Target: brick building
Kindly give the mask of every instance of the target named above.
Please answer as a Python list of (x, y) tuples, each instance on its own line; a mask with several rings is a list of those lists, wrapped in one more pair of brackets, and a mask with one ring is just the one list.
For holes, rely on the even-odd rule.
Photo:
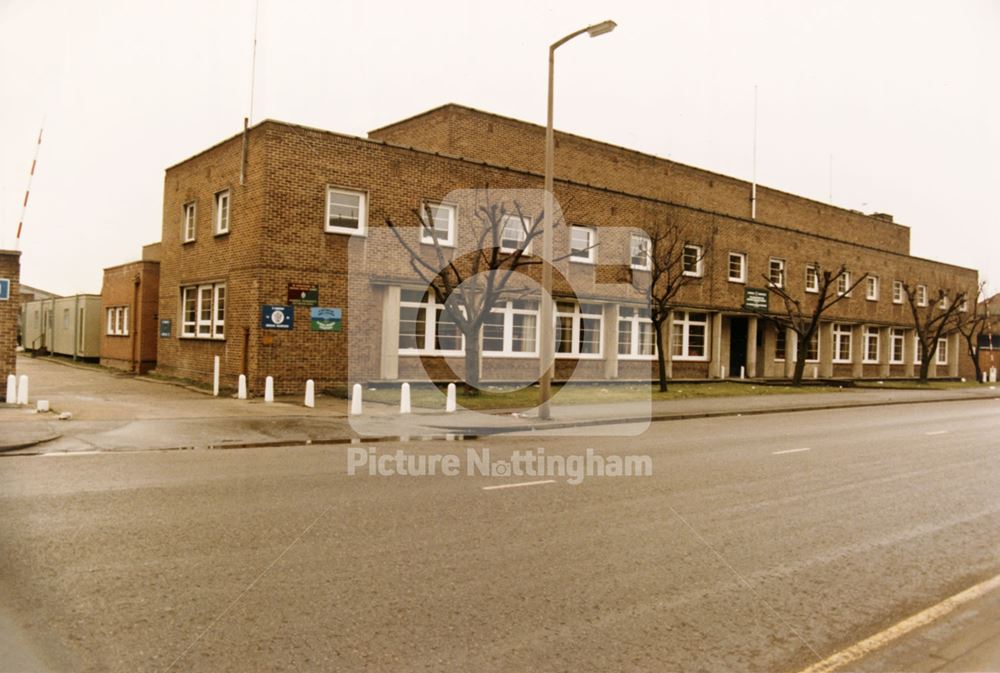
[(157, 354), (160, 243), (143, 246), (141, 260), (104, 269), (104, 275), (101, 296), (101, 308), (104, 319), (100, 342), (100, 361), (102, 365), (136, 373), (143, 374), (155, 367)]
[[(224, 385), (234, 385), (238, 373), (246, 373), (252, 390), (261, 390), (265, 376), (274, 375), (278, 390), (297, 390), (308, 377), (322, 387), (358, 381), (443, 379), (462, 374), (462, 342), (412, 272), (404, 249), (386, 232), (385, 221), (414, 224), (407, 232), (416, 247), (422, 234), (414, 213), (431, 204), (439, 232), (461, 248), (476, 204), (457, 204), (456, 189), (484, 195), (540, 190), (544, 128), (459, 106), (447, 105), (357, 138), (268, 120), (251, 128), (245, 140), (237, 135), (166, 170), (159, 302), (161, 318), (170, 322), (169, 335), (159, 338), (157, 370), (173, 375), (207, 380), (215, 354), (221, 356)], [(745, 291), (777, 274), (789, 289), (805, 291), (809, 266), (817, 262), (830, 269), (844, 263), (856, 274), (870, 273), (874, 279), (829, 311), (811, 355), (815, 377), (912, 377), (916, 356), (910, 311), (899, 294), (902, 282), (936, 291), (975, 291), (977, 271), (909, 256), (909, 229), (880, 214), (866, 215), (758, 186), (752, 212), (750, 183), (569, 134), (557, 133), (555, 195), (563, 210), (563, 225), (555, 231), (557, 320), (556, 377), (632, 380), (652, 378), (656, 365), (641, 293), (630, 283), (644, 271), (631, 255), (632, 233), (650, 221), (683, 221), (691, 246), (707, 254), (689, 270), (698, 277), (681, 291), (663, 346), (674, 378), (715, 378), (743, 371), (752, 377), (788, 377), (793, 359), (784, 357), (788, 337), (745, 305)], [(537, 302), (505, 301), (483, 342), (482, 379), (533, 381), (537, 372)], [(956, 335), (949, 335), (931, 372), (938, 376), (967, 375), (972, 363), (962, 363)], [(341, 331), (318, 329), (310, 314), (319, 307), (339, 311)], [(596, 242), (588, 254), (569, 254), (580, 240)], [(281, 309), (304, 297), (306, 305)], [(539, 211), (524, 195), (532, 215)]]
[(990, 316), (990, 323), (979, 339), (979, 359), (981, 371), (986, 372), (988, 376), (991, 369), (995, 368), (1000, 371), (1000, 293), (986, 299), (981, 306), (981, 310)]
[(0, 250), (0, 393), (6, 395), (6, 382), (8, 375), (16, 373), (16, 353), (18, 332), (20, 285), (19, 281), (20, 261), (20, 251)]

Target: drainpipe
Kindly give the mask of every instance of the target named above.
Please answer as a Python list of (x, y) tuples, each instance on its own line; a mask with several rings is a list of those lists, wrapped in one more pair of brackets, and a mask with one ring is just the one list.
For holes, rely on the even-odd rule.
[[(74, 362), (77, 360), (80, 338), (80, 330), (81, 328), (79, 318), (79, 294), (74, 296), (74, 325), (75, 327), (73, 335), (73, 354), (72, 358)], [(54, 315), (52, 320), (55, 320)]]
[(133, 298), (132, 307), (130, 318), (130, 334), (132, 357), (132, 374), (141, 374), (141, 370), (140, 359), (141, 355), (138, 350), (138, 343), (139, 339), (138, 330), (138, 326), (139, 296), (141, 284), (141, 274), (136, 274), (134, 281)]

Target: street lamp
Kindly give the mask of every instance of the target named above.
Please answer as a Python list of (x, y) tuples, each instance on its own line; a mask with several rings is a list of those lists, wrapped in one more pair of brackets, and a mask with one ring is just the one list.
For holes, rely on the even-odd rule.
[(553, 43), (549, 48), (547, 117), (545, 148), (542, 274), (542, 293), (540, 311), (541, 327), (539, 409), (539, 419), (548, 420), (551, 416), (550, 408), (551, 384), (554, 372), (553, 298), (553, 280), (551, 263), (553, 258), (553, 235), (552, 212), (554, 207), (553, 186), (554, 156), (553, 103), (554, 77), (554, 58), (556, 49), (570, 40), (584, 33), (594, 37), (611, 32), (616, 26), (615, 21), (607, 20), (574, 32)]

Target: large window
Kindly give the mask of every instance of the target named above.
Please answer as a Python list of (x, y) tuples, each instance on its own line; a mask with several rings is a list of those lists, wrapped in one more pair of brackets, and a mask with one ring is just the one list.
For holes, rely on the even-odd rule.
[(948, 365), (948, 340), (945, 338), (939, 338), (936, 353), (936, 364), (941, 365)]
[(215, 194), (214, 203), (214, 228), (216, 236), (229, 233), (230, 228), (229, 224), (230, 218), (230, 193), (228, 189)]
[(527, 234), (531, 229), (531, 222), (529, 218), (510, 215), (506, 215), (503, 220), (501, 227), (501, 239), (500, 243), (501, 251), (506, 252), (513, 252), (519, 249), (523, 249), (525, 254), (529, 254), (531, 247), (530, 241), (525, 245)]
[(630, 265), (633, 270), (651, 270), (651, 243), (648, 235), (640, 233), (633, 233), (630, 238)]
[(745, 283), (747, 276), (747, 257), (746, 253), (736, 252), (730, 252), (728, 258), (728, 279), (730, 282)]
[(579, 262), (594, 263), (596, 259), (596, 229), (591, 227), (572, 225), (570, 235), (570, 260)]
[(533, 300), (507, 300), (494, 308), (484, 322), (483, 331), (483, 352), (493, 356), (532, 356), (538, 354), (538, 302)]
[(901, 328), (892, 328), (890, 333), (891, 345), (890, 364), (904, 364), (905, 337), (905, 330)]
[(819, 275), (817, 267), (814, 265), (808, 265), (806, 268), (806, 277), (805, 292), (818, 293), (819, 289)]
[(579, 304), (571, 302), (556, 302), (556, 335), (555, 352), (558, 357), (570, 357), (591, 358), (600, 357), (602, 353), (602, 337), (603, 313), (602, 306), (598, 304)]
[(627, 307), (623, 306), (619, 308), (618, 329), (618, 353), (621, 359), (652, 359), (656, 353), (655, 335), (648, 308)]
[(195, 240), (196, 236), (196, 206), (195, 202), (190, 202), (183, 205), (182, 210), (182, 236), (183, 242), (190, 242)]
[[(792, 341), (789, 349), (787, 342), (787, 338), (784, 329), (778, 329), (776, 342), (775, 357), (775, 361), (784, 361), (789, 350), (794, 363), (797, 359), (798, 343), (798, 335), (793, 330), (792, 335)], [(819, 329), (812, 334), (806, 354), (806, 362), (813, 363), (819, 361)]]
[(464, 351), (464, 338), (459, 329), (446, 310), (443, 304), (438, 303), (434, 292), (403, 289), (401, 293), (400, 310), (399, 353), (403, 355), (422, 354), (449, 355), (461, 355)]
[(196, 285), (181, 287), (181, 303), (182, 325), (181, 336), (191, 338), (224, 339), (225, 313), (225, 299), (226, 285), (222, 283)]
[(864, 329), (864, 354), (863, 363), (879, 363), (879, 358), (880, 336), (878, 327), (866, 326)]
[(332, 233), (343, 233), (355, 235), (364, 235), (366, 230), (366, 195), (361, 192), (332, 188), (328, 188), (325, 231)]
[(785, 284), (785, 260), (778, 258), (770, 258), (769, 263), (769, 280), (772, 285), (779, 288), (783, 288)]
[(672, 359), (679, 360), (696, 360), (701, 361), (708, 360), (707, 340), (708, 336), (708, 317), (706, 313), (678, 311), (674, 313), (672, 336)]
[(702, 246), (692, 244), (685, 244), (683, 248), (682, 256), (683, 274), (687, 276), (701, 277), (703, 274), (703, 259), (704, 255)]
[(128, 326), (129, 324), (129, 309), (126, 305), (125, 306), (111, 307), (107, 309), (107, 318), (106, 335), (128, 336), (129, 332)]
[(834, 343), (833, 362), (840, 363), (850, 363), (852, 359), (851, 344), (853, 328), (850, 324), (836, 323), (833, 326), (833, 337)]
[(421, 243), (433, 244), (436, 240), (439, 245), (451, 247), (455, 245), (455, 229), (456, 209), (453, 205), (437, 203), (426, 203), (421, 211), (421, 217), (423, 224), (421, 231)]

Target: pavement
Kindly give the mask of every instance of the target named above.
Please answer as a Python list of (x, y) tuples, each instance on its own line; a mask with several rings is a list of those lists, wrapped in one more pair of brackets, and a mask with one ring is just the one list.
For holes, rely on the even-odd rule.
[[(0, 404), (0, 452), (44, 452), (219, 448), (285, 445), (303, 443), (334, 443), (402, 437), (484, 436), (499, 433), (615, 437), (641, 435), (653, 421), (811, 410), (1000, 398), (997, 385), (948, 390), (866, 389), (845, 388), (836, 393), (769, 395), (564, 405), (554, 401), (551, 420), (543, 422), (529, 414), (462, 410), (448, 415), (441, 410), (415, 408), (411, 415), (399, 415), (397, 406), (365, 402), (363, 416), (349, 417), (347, 400), (318, 395), (315, 408), (306, 408), (298, 397), (280, 397), (272, 404), (259, 399), (239, 400), (229, 397), (214, 398), (203, 391), (57, 359), (34, 359), (22, 356), (18, 361), (18, 372), (29, 376), (32, 409)], [(48, 399), (52, 412), (39, 414), (32, 410), (37, 399)], [(70, 420), (57, 419), (62, 412), (73, 414)]]
[[(653, 474), (641, 477), (589, 477), (576, 487), (563, 478), (469, 475), (416, 477), (349, 475), (347, 455), (358, 447), (334, 444), (219, 450), (54, 453), (0, 458), (0, 611), (9, 615), (0, 636), (28, 649), (19, 659), (0, 658), (0, 671), (88, 672), (362, 671), (719, 672), (802, 671), (1000, 574), (1000, 403), (983, 398), (954, 402), (657, 421), (641, 436), (613, 438), (505, 435), (462, 441), (380, 441), (365, 446), (383, 456), (401, 449), (417, 456), (490, 449), (495, 460), (541, 446), (552, 456), (573, 456), (590, 446), (600, 455), (650, 456)], [(995, 651), (999, 598), (990, 593), (895, 641), (839, 670), (1000, 670)]]

